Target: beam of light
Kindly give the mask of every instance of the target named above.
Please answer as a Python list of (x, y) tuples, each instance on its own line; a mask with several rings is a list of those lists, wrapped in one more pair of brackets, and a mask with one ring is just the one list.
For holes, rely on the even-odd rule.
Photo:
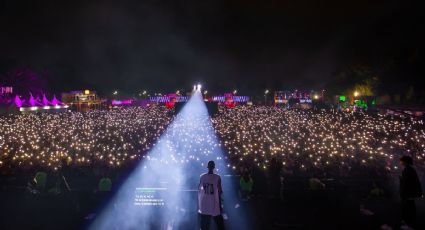
[(214, 130), (206, 107), (200, 92), (196, 92), (186, 104), (155, 145), (125, 182), (111, 201), (90, 226), (91, 229), (197, 229), (197, 188), (199, 181), (199, 176), (207, 171), (206, 164), (209, 160), (214, 160), (216, 164), (216, 171), (222, 175), (222, 182), (224, 193), (224, 211), (228, 219), (225, 224), (232, 227), (228, 229), (249, 229), (241, 224), (248, 221), (241, 221), (240, 209), (238, 209), (236, 191), (230, 179), (223, 177), (228, 174), (225, 157)]

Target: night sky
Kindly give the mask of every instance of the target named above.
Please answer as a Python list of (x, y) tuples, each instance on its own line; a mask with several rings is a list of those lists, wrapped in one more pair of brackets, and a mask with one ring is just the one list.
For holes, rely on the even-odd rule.
[(146, 89), (169, 91), (191, 87), (194, 82), (202, 82), (208, 89), (221, 91), (237, 88), (241, 91), (271, 89), (306, 88), (323, 88), (342, 67), (359, 62), (377, 63), (405, 58), (423, 56), (424, 24), (424, 10), (417, 2), (384, 0), (376, 1), (367, 0), (345, 1), (287, 1), (281, 0), (267, 1), (201, 0), (155, 1), (114, 1), (110, 0), (94, 1), (36, 1), (0, 0), (0, 75), (15, 68), (29, 67), (37, 71), (49, 71), (48, 87), (53, 91), (91, 88), (103, 92), (110, 92), (115, 89), (131, 92)]

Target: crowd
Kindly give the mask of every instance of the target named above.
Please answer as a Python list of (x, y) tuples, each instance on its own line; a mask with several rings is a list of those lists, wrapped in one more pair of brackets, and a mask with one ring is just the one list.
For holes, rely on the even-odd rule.
[[(110, 191), (140, 160), (159, 162), (166, 168), (168, 164), (184, 164), (184, 169), (202, 171), (208, 159), (216, 161), (220, 170), (225, 166), (239, 176), (240, 200), (247, 201), (259, 194), (258, 189), (265, 189), (269, 196), (275, 197), (282, 196), (281, 185), (288, 189), (291, 185), (291, 178), (307, 181), (301, 189), (324, 190), (329, 186), (328, 178), (368, 178), (368, 182), (358, 187), (371, 192), (359, 194), (367, 199), (385, 194), (380, 178), (393, 178), (402, 174), (399, 159), (404, 155), (411, 156), (421, 179), (425, 170), (425, 126), (422, 119), (406, 116), (359, 112), (340, 112), (329, 110), (305, 110), (277, 108), (268, 106), (237, 106), (233, 108), (219, 107), (218, 113), (212, 116), (196, 116), (189, 112), (175, 116), (173, 112), (162, 106), (131, 107), (109, 110), (95, 110), (82, 113), (74, 112), (11, 115), (0, 117), (0, 171), (3, 179), (9, 180), (11, 175), (23, 174), (21, 184), (31, 182), (30, 191), (38, 192), (43, 190), (53, 194), (61, 194), (61, 189), (74, 190)], [(363, 212), (368, 213), (369, 203), (361, 201)], [(196, 182), (199, 175), (192, 175), (190, 179)]]
[(254, 107), (242, 106), (230, 109), (221, 108), (219, 115), (213, 118), (213, 124), (229, 155), (234, 167), (242, 166), (255, 167), (266, 169), (271, 166), (271, 160), (278, 161), (284, 171), (291, 171), (296, 170), (300, 173), (304, 172), (311, 175), (318, 173), (334, 173), (340, 175), (348, 174), (353, 168), (369, 168), (386, 171), (392, 171), (399, 170), (399, 158), (403, 155), (412, 155), (418, 167), (423, 167), (425, 162), (425, 132), (423, 120), (410, 117), (391, 116), (378, 114), (335, 112), (322, 110), (288, 110), (271, 107)]
[[(220, 108), (220, 113), (212, 119), (214, 127), (225, 148), (233, 168), (240, 173), (240, 196), (246, 202), (252, 195), (267, 194), (273, 201), (270, 206), (274, 210), (282, 210), (280, 205), (272, 206), (279, 200), (286, 200), (285, 206), (290, 206), (290, 213), (300, 208), (300, 199), (307, 199), (301, 212), (312, 211), (309, 222), (321, 221), (333, 216), (344, 219), (344, 215), (335, 210), (341, 209), (343, 214), (359, 208), (365, 224), (355, 228), (392, 228), (386, 224), (398, 218), (387, 218), (393, 214), (388, 209), (394, 209), (394, 197), (401, 191), (410, 190), (412, 195), (407, 198), (401, 192), (402, 208), (402, 227), (417, 226), (415, 219), (416, 213), (415, 200), (421, 200), (421, 186), (415, 170), (406, 164), (406, 160), (401, 164), (400, 159), (410, 159), (410, 166), (413, 161), (420, 178), (424, 177), (425, 155), (425, 127), (422, 119), (412, 117), (360, 112), (339, 112), (330, 110), (309, 110), (285, 109), (262, 106), (243, 106), (230, 109)], [(305, 193), (300, 197), (294, 199), (294, 194)], [(276, 215), (272, 219), (279, 220), (282, 216)], [(287, 201), (297, 200), (292, 206)], [(406, 190), (404, 181), (410, 181)], [(349, 218), (341, 222), (352, 222)], [(326, 220), (330, 223), (336, 223), (331, 219)], [(389, 225), (398, 226), (396, 221)], [(400, 175), (400, 183), (396, 180)]]
[[(261, 106), (241, 106), (230, 109), (221, 107), (219, 113), (210, 119), (229, 159), (227, 166), (234, 169), (244, 166), (266, 169), (271, 166), (271, 160), (277, 161), (284, 170), (296, 170), (308, 173), (324, 171), (342, 174), (356, 166), (378, 168), (388, 171), (398, 170), (399, 164), (399, 157), (406, 154), (414, 157), (417, 167), (423, 167), (425, 162), (425, 127), (422, 120), (411, 117), (406, 117), (361, 113), (332, 112), (323, 110), (290, 110)], [(119, 167), (129, 161), (140, 159), (157, 141), (167, 126), (175, 118), (163, 107), (151, 107), (147, 108), (134, 107), (114, 110), (95, 110), (84, 113), (74, 112), (42, 114), (13, 115), (0, 118), (0, 167), (18, 167), (45, 166), (57, 171), (64, 165), (89, 165), (98, 164), (110, 167)], [(170, 140), (181, 138), (178, 142), (168, 144), (176, 149), (186, 149), (191, 145), (202, 148), (195, 150), (206, 155), (216, 147), (211, 135), (198, 135), (188, 125), (182, 128), (176, 127), (171, 129), (167, 136), (174, 136)], [(200, 160), (196, 155), (173, 159), (181, 161)], [(192, 125), (199, 124), (206, 122), (193, 122)], [(195, 144), (201, 141), (209, 144)], [(208, 124), (202, 128), (209, 129)], [(182, 125), (181, 121), (174, 126)]]
[(118, 167), (127, 162), (139, 159), (141, 155), (152, 147), (153, 143), (161, 134), (172, 118), (164, 107), (153, 107), (147, 108), (134, 107), (115, 110), (94, 110), (84, 113), (74, 112), (15, 115), (0, 117), (0, 168), (30, 168), (35, 165), (52, 170), (57, 170), (66, 165), (78, 166), (95, 165), (106, 165), (112, 167)]

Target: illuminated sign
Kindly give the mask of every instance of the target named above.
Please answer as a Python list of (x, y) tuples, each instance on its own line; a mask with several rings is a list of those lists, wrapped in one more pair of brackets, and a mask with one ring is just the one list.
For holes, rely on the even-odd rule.
[(300, 99), (300, 103), (312, 103), (312, 100), (310, 99)]
[[(151, 97), (148, 99), (152, 102), (161, 103), (171, 102), (175, 100), (175, 102), (185, 102), (189, 100), (189, 97), (185, 96), (172, 96), (166, 95), (168, 96), (161, 96)], [(249, 101), (249, 97), (247, 96), (233, 96), (230, 98), (227, 97), (228, 101), (230, 99), (234, 101), (235, 102), (247, 102)], [(224, 102), (226, 101), (226, 97), (224, 96), (213, 96), (211, 97), (213, 102)]]
[(130, 105), (132, 104), (132, 100), (130, 99), (126, 100), (112, 100), (112, 105)]
[(4, 86), (0, 87), (0, 95), (3, 94), (9, 94), (13, 93), (13, 87), (2, 87)]
[[(234, 102), (245, 102), (249, 101), (249, 97), (247, 96), (233, 96), (232, 98)], [(226, 96), (213, 96), (212, 99), (214, 102), (224, 102), (226, 98), (224, 97)]]
[(174, 97), (164, 96), (159, 96), (155, 97), (151, 97), (148, 99), (152, 102), (160, 103), (164, 103), (169, 102), (175, 99), (175, 102), (184, 102), (188, 101), (188, 97), (186, 96), (178, 96)]

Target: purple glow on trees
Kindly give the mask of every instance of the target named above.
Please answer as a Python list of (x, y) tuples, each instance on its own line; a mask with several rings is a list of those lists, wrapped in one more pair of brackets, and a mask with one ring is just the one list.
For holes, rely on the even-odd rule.
[(35, 105), (36, 107), (36, 101), (33, 96), (34, 95), (31, 95), (29, 101), (30, 106), (34, 107)]
[(55, 106), (59, 105), (59, 102), (55, 95), (54, 96), (51, 102), (52, 105)]
[(17, 107), (19, 108), (22, 107), (23, 103), (19, 96), (17, 94), (14, 101), (16, 106)]
[(42, 98), (43, 104), (44, 106), (48, 106), (50, 103), (46, 97), (44, 93), (43, 96), (43, 100)]

